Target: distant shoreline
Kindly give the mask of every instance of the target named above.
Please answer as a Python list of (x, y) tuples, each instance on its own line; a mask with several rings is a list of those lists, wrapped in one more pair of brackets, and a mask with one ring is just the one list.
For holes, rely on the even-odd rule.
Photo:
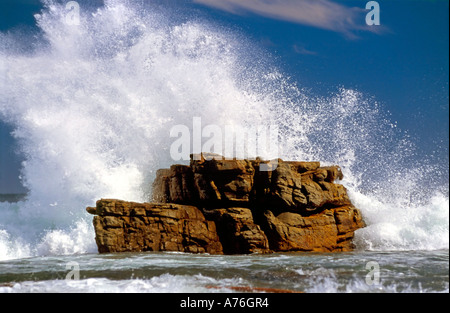
[(0, 202), (9, 202), (13, 203), (21, 201), (25, 199), (27, 195), (26, 193), (14, 194), (10, 193), (12, 194), (0, 194)]

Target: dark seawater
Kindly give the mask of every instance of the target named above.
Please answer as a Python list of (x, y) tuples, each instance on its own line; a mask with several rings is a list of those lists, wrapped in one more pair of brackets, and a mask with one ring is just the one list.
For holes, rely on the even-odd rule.
[[(0, 292), (12, 293), (43, 292), (98, 293), (96, 292), (120, 293), (191, 293), (232, 292), (252, 291), (260, 293), (266, 288), (309, 293), (436, 293), (449, 292), (449, 250), (438, 251), (364, 252), (340, 253), (299, 253), (285, 254), (225, 256), (197, 255), (177, 253), (152, 253), (94, 254), (62, 256), (35, 257), (0, 262)], [(379, 274), (375, 273), (375, 269), (379, 269)], [(373, 267), (375, 261), (378, 267)]]
[(13, 203), (25, 200), (26, 196), (26, 194), (0, 194), (0, 202), (6, 202)]

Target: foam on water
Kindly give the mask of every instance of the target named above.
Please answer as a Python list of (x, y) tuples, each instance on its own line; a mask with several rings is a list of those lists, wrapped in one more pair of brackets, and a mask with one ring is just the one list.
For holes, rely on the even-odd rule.
[[(112, 280), (104, 278), (93, 278), (78, 280), (54, 280), (34, 282), (29, 281), (13, 284), (12, 286), (0, 287), (0, 293), (31, 293), (35, 292), (54, 293), (150, 293), (202, 293), (224, 292), (222, 291), (232, 292), (230, 289), (220, 288), (220, 285), (232, 284), (237, 279), (226, 279), (219, 281), (213, 278), (200, 275), (191, 276), (164, 274), (147, 279)], [(210, 288), (209, 286), (218, 284), (219, 288)]]
[[(347, 293), (354, 292), (448, 292), (448, 254), (445, 250), (437, 251), (366, 252), (334, 254), (295, 253), (271, 255), (231, 256), (193, 255), (176, 253), (179, 257), (174, 257), (173, 253), (140, 253), (100, 255), (95, 254), (39, 257), (0, 262), (0, 293), (49, 292), (105, 292), (188, 293), (235, 292), (243, 289), (262, 291), (272, 288), (287, 291)], [(379, 279), (373, 283), (368, 283), (372, 278), (366, 269), (365, 263), (376, 260), (380, 265)], [(75, 261), (79, 268), (80, 279), (73, 280), (67, 266)], [(12, 275), (14, 280), (10, 282)]]
[(362, 211), (368, 223), (368, 228), (357, 232), (357, 245), (364, 249), (431, 249), (448, 248), (448, 186), (432, 197), (448, 178), (448, 167), (417, 156), (411, 139), (399, 130), (377, 102), (354, 90), (339, 88), (334, 95), (319, 97), (300, 89), (286, 78), (271, 62), (266, 53), (236, 32), (190, 16), (187, 12), (180, 16), (123, 1), (106, 1), (106, 6), (87, 12), (83, 9), (79, 26), (69, 25), (65, 22), (66, 11), (63, 6), (50, 2), (36, 18), (39, 34), (0, 33), (0, 94), (0, 118), (12, 125), (23, 157), (22, 177), (24, 185), (30, 190), (26, 200), (15, 204), (0, 203), (0, 260), (36, 255), (96, 252), (91, 218), (83, 208), (93, 205), (97, 199), (110, 197), (138, 201), (146, 201), (155, 170), (171, 165), (169, 129), (179, 123), (191, 127), (193, 117), (202, 117), (202, 125), (268, 125), (276, 123), (280, 130), (280, 157), (286, 159), (319, 160), (326, 164), (339, 164), (346, 175), (343, 184), (348, 187), (353, 201)]
[[(220, 280), (200, 275), (188, 276), (164, 274), (150, 279), (140, 279), (112, 280), (105, 278), (91, 278), (79, 280), (66, 280), (30, 281), (15, 283), (10, 286), (0, 286), (0, 293), (32, 293), (36, 292), (43, 293), (216, 293), (223, 292), (230, 293), (235, 292), (236, 283), (236, 279), (226, 279)], [(306, 284), (310, 286), (304, 292), (311, 293), (365, 293), (369, 292), (388, 293), (418, 293), (437, 292), (434, 290), (428, 290), (419, 285), (412, 284), (392, 283), (388, 285), (372, 286), (367, 285), (364, 279), (355, 277), (345, 284), (338, 281), (334, 273), (323, 273), (323, 270), (316, 273), (312, 273)], [(444, 293), (448, 293), (448, 288), (439, 292)]]

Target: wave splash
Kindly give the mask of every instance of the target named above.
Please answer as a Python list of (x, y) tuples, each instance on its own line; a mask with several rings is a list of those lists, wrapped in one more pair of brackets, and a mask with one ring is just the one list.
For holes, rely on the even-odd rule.
[(39, 32), (25, 37), (14, 32), (0, 34), (0, 76), (5, 79), (1, 85), (0, 118), (14, 127), (13, 135), (20, 145), (20, 153), (25, 159), (22, 166), (22, 181), (29, 190), (27, 200), (16, 203), (0, 203), (0, 260), (38, 255), (96, 252), (91, 217), (83, 210), (100, 198), (117, 198), (145, 202), (156, 169), (171, 165), (169, 128), (179, 124), (191, 126), (193, 117), (201, 117), (204, 124), (249, 126), (277, 124), (280, 131), (280, 157), (284, 159), (319, 160), (325, 163), (340, 164), (345, 174), (344, 184), (367, 220), (369, 227), (357, 233), (356, 242), (363, 249), (448, 249), (448, 190), (441, 184), (448, 176), (448, 167), (422, 160), (418, 161), (413, 142), (392, 123), (380, 105), (357, 91), (341, 88), (333, 95), (320, 97), (300, 89), (280, 72), (267, 53), (236, 32), (186, 15), (180, 16), (124, 1), (107, 1), (103, 7), (82, 13), (79, 26), (69, 25), (65, 22), (66, 8), (48, 0), (42, 12), (35, 17)]

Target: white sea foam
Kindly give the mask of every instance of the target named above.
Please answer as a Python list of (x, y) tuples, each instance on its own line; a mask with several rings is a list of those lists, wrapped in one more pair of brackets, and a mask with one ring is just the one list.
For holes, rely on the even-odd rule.
[(232, 290), (226, 289), (225, 285), (236, 285), (236, 279), (226, 279), (218, 280), (210, 277), (199, 275), (190, 276), (186, 275), (176, 275), (164, 274), (162, 275), (153, 277), (149, 279), (136, 279), (114, 280), (103, 278), (93, 278), (78, 280), (53, 280), (33, 282), (29, 281), (15, 283), (10, 286), (0, 287), (0, 293), (31, 293), (35, 292), (54, 293), (151, 293), (193, 293), (232, 292)]
[[(239, 286), (250, 287), (248, 282), (236, 278), (230, 279), (218, 279), (201, 275), (179, 275), (164, 274), (147, 279), (133, 279), (113, 280), (105, 278), (90, 278), (78, 280), (67, 280), (63, 279), (35, 281), (26, 281), (0, 286), (0, 293), (32, 293), (36, 292), (43, 293), (196, 293), (235, 292), (235, 287)], [(303, 278), (302, 286), (304, 292), (313, 293), (365, 293), (369, 292), (382, 293), (419, 293), (436, 292), (436, 290), (422, 287), (420, 283), (398, 281), (392, 280), (371, 286), (366, 283), (364, 279), (355, 275), (347, 280), (342, 280), (331, 270), (320, 268), (313, 271)], [(438, 292), (448, 293), (448, 282), (446, 287)]]
[(79, 26), (67, 25), (65, 7), (48, 1), (47, 8), (36, 17), (40, 31), (37, 36), (12, 33), (0, 34), (0, 94), (0, 117), (14, 127), (14, 135), (20, 146), (20, 152), (25, 159), (22, 170), (23, 183), (30, 191), (26, 200), (16, 204), (0, 203), (0, 260), (35, 255), (84, 253), (96, 251), (90, 217), (83, 208), (93, 205), (97, 199), (110, 197), (139, 201), (146, 200), (150, 191), (149, 186), (156, 170), (171, 165), (169, 129), (179, 124), (191, 126), (193, 117), (201, 117), (203, 125), (268, 125), (276, 122), (280, 130), (280, 157), (287, 159), (316, 160), (341, 165), (346, 176), (342, 183), (349, 189), (352, 199), (364, 214), (369, 227), (357, 232), (357, 245), (364, 249), (429, 249), (448, 248), (448, 189), (431, 196), (448, 173), (448, 167), (425, 160), (415, 155), (413, 141), (399, 131), (380, 105), (357, 91), (340, 88), (330, 97), (317, 97), (300, 89), (282, 75), (258, 47), (237, 33), (185, 15), (181, 17), (159, 12), (123, 1), (107, 1), (105, 7), (82, 14)]
[(363, 209), (364, 218), (368, 226), (356, 232), (355, 241), (358, 247), (362, 249), (375, 250), (436, 250), (449, 248), (449, 203), (448, 198), (441, 194), (430, 195), (430, 200), (422, 204), (415, 204), (403, 205), (392, 199), (383, 202), (378, 199), (360, 194), (355, 195), (351, 198), (355, 205)]

